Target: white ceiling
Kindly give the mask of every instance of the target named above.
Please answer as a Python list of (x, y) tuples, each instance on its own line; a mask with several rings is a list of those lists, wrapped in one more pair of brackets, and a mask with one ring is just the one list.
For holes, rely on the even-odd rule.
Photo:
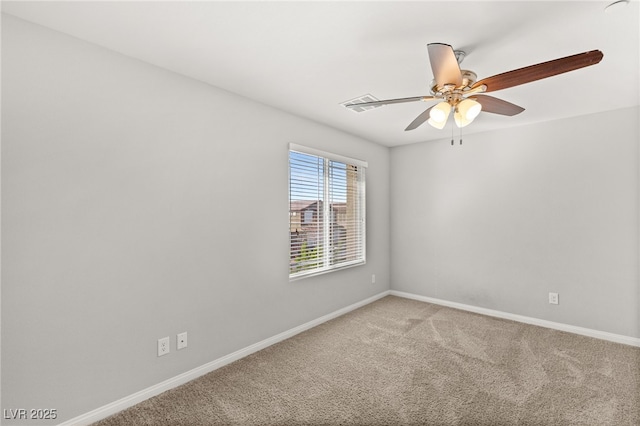
[(426, 124), (408, 133), (403, 129), (430, 105), (420, 102), (391, 105), (357, 114), (338, 105), (342, 102), (369, 93), (380, 99), (427, 95), (432, 75), (425, 45), (439, 41), (468, 52), (461, 68), (475, 71), (479, 79), (521, 67), (595, 49), (605, 53), (601, 64), (490, 94), (526, 108), (525, 112), (513, 117), (483, 113), (463, 131), (466, 136), (476, 132), (640, 105), (640, 55), (639, 2), (633, 0), (618, 14), (603, 12), (609, 1), (501, 1), (323, 2), (166, 2), (2, 1), (3, 12), (71, 35), (275, 107), (388, 146), (392, 146), (450, 137), (451, 124), (439, 131)]

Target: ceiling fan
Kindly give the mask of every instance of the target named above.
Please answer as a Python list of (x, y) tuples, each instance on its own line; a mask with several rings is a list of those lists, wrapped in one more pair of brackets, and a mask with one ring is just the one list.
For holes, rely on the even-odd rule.
[(344, 105), (349, 108), (362, 107), (372, 107), (407, 102), (441, 100), (437, 104), (430, 107), (413, 120), (404, 131), (412, 130), (418, 127), (426, 121), (435, 128), (443, 129), (452, 110), (454, 111), (454, 119), (457, 127), (463, 127), (471, 123), (481, 111), (508, 116), (512, 116), (523, 112), (524, 108), (506, 101), (482, 93), (492, 92), (520, 85), (596, 64), (602, 60), (604, 54), (598, 50), (589, 51), (513, 70), (476, 81), (477, 77), (474, 72), (460, 69), (458, 57), (463, 57), (464, 52), (454, 51), (450, 45), (441, 43), (432, 43), (427, 46), (431, 66), (434, 76), (430, 89), (431, 95), (368, 102)]

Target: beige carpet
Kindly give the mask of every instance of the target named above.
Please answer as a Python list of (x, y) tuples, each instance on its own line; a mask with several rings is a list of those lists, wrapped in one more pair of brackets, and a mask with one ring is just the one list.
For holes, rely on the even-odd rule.
[(95, 424), (100, 426), (127, 425), (531, 425), (640, 425), (640, 348), (632, 347), (396, 297), (389, 296), (245, 358), (137, 405)]

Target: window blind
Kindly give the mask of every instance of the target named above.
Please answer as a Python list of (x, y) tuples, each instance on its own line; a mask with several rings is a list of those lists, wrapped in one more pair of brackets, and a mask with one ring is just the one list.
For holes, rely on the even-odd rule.
[(365, 263), (365, 176), (366, 162), (292, 144), (289, 153), (289, 178), (290, 278), (304, 277)]

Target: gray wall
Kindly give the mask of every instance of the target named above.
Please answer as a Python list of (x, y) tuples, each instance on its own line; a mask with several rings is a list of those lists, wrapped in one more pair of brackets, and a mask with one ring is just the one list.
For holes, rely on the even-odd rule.
[[(10, 16), (2, 19), (2, 408), (58, 408), (57, 424), (289, 329), (389, 289), (389, 149), (285, 113)], [(290, 283), (288, 277), (288, 142), (306, 145), (367, 161), (367, 265)], [(171, 335), (172, 353), (156, 358), (156, 339)], [(189, 332), (189, 348), (176, 352), (175, 334)]]
[[(391, 149), (391, 210), (392, 288), (396, 290), (633, 337), (640, 337), (640, 308), (638, 278), (639, 195), (638, 107), (463, 137), (463, 145), (450, 146), (450, 139)], [(559, 292), (560, 304), (556, 306), (548, 304), (548, 292)]]

